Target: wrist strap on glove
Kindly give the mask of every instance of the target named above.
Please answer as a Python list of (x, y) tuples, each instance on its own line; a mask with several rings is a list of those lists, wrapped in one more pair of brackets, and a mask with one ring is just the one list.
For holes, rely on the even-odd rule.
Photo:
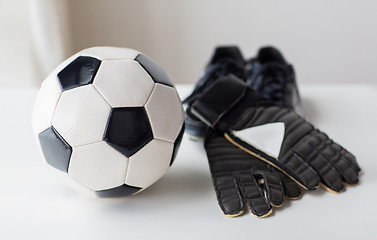
[(192, 104), (190, 111), (208, 126), (218, 129), (224, 132), (228, 132), (230, 126), (238, 119), (233, 116), (240, 116), (247, 107), (254, 104), (256, 105), (260, 104), (269, 105), (273, 103), (256, 94), (252, 94), (255, 92), (251, 88), (242, 81), (233, 75), (227, 75), (217, 81)]
[(207, 125), (211, 127), (215, 127), (226, 113), (228, 113), (245, 95), (247, 88), (245, 84), (233, 75), (229, 75), (221, 79), (220, 79), (210, 88), (196, 101), (195, 101), (191, 107), (191, 112)]

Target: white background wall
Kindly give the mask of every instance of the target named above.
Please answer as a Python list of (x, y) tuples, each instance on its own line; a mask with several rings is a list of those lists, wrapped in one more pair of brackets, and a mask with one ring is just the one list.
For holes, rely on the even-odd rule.
[(208, 59), (214, 46), (220, 44), (238, 44), (246, 56), (252, 56), (261, 45), (273, 44), (281, 48), (289, 60), (294, 63), (299, 75), (299, 82), (373, 82), (377, 80), (377, 1), (318, 0), (314, 1), (291, 0), (261, 1), (239, 0), (196, 0), (184, 1), (168, 0), (128, 1), (114, 0), (110, 1), (92, 0), (79, 1), (69, 0), (73, 23), (73, 35), (75, 50), (94, 45), (112, 45), (127, 46), (139, 49), (156, 60), (168, 70), (176, 82), (195, 82)]
[(31, 63), (30, 33), (27, 0), (0, 0), (0, 77), (0, 87), (7, 86), (29, 86), (33, 84), (32, 80), (34, 75)]
[[(261, 45), (272, 44), (279, 47), (296, 68), (299, 82), (377, 82), (377, 1), (369, 0), (331, 0), (304, 1), (296, 0), (275, 1), (225, 0), (192, 0), (188, 1), (166, 0), (144, 0), (140, 1), (112, 0), (65, 0), (67, 9), (64, 24), (68, 26), (68, 30), (63, 36), (67, 39), (61, 43), (66, 57), (83, 48), (98, 45), (111, 45), (135, 48), (155, 59), (170, 73), (176, 83), (197, 81), (199, 75), (208, 60), (214, 46), (221, 44), (236, 44), (240, 46), (247, 57), (252, 56)], [(1, 15), (0, 50), (6, 49), (5, 53), (12, 59), (15, 52), (24, 53), (29, 45), (24, 39), (28, 34), (27, 5), (25, 0), (0, 0), (14, 6), (6, 15)], [(0, 71), (18, 68), (16, 61), (5, 61), (4, 54), (1, 58)], [(23, 73), (19, 73), (10, 83), (20, 84), (30, 70), (26, 63), (24, 69), (29, 69)], [(11, 36), (13, 45), (5, 47), (2, 35)], [(36, 83), (40, 81), (52, 67), (47, 67), (47, 70), (39, 72)], [(0, 85), (9, 84), (9, 78), (0, 77)], [(54, 56), (52, 49), (50, 61), (61, 61), (58, 56)], [(34, 69), (39, 64), (38, 59), (33, 62)], [(40, 4), (47, 0), (33, 0)], [(8, 21), (3, 18), (10, 18), (14, 21)], [(58, 2), (63, 0), (53, 0)]]

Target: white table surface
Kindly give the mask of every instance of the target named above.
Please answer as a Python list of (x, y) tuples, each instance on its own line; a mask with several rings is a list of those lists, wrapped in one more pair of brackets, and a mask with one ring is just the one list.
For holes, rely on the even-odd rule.
[[(339, 194), (331, 194), (321, 189), (313, 192), (306, 192), (301, 200), (288, 201), (271, 216), (260, 220), (249, 213), (237, 218), (228, 218), (223, 216), (217, 204), (204, 151), (200, 143), (191, 142), (185, 135), (176, 161), (167, 174), (148, 189), (132, 197), (115, 199), (92, 199), (78, 194), (65, 185), (46, 169), (38, 152), (32, 134), (30, 121), (33, 103), (37, 89), (0, 89), (1, 116), (0, 121), (0, 158), (0, 239), (158, 239), (333, 239), (377, 239), (377, 155), (374, 151), (377, 147), (377, 85), (302, 85), (301, 92), (308, 119), (342, 145), (355, 154), (363, 171), (360, 184)], [(182, 98), (192, 89), (188, 86), (178, 86)]]

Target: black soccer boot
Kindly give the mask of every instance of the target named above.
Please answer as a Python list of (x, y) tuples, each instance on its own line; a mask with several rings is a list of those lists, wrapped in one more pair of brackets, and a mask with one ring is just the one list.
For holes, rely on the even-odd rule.
[[(200, 78), (193, 91), (183, 102), (184, 104), (191, 105), (199, 95), (203, 93), (215, 80), (227, 75), (232, 74), (236, 76), (241, 79), (245, 79), (246, 75), (244, 69), (244, 59), (241, 52), (238, 47), (234, 46), (226, 46), (222, 47), (217, 47), (210, 61), (207, 65), (201, 78)], [(208, 128), (208, 127), (190, 112), (189, 108), (187, 108), (186, 113), (186, 117), (185, 121), (186, 127), (186, 131), (190, 136), (191, 139), (195, 140), (199, 140), (203, 139)]]
[(250, 59), (246, 65), (247, 85), (251, 86), (256, 92), (280, 106), (288, 108), (303, 116), (304, 113), (295, 77), (295, 73), (292, 65), (288, 63), (280, 52), (275, 47), (264, 47), (259, 49), (257, 56)]

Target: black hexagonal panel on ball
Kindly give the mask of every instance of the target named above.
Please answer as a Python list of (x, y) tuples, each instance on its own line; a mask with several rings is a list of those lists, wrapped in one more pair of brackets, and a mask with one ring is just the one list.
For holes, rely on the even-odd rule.
[(48, 164), (53, 167), (59, 170), (64, 172), (68, 172), (68, 168), (72, 151), (71, 147), (61, 136), (55, 129), (54, 127), (50, 127), (39, 134), (38, 136), (44, 157)]
[(62, 90), (65, 91), (74, 88), (92, 83), (95, 76), (101, 63), (101, 61), (95, 58), (91, 57), (80, 56), (74, 60), (62, 70), (58, 74), (58, 78), (60, 82)]
[(185, 129), (185, 124), (183, 124), (181, 129), (174, 143), (173, 153), (172, 156), (171, 161), (169, 166), (171, 166), (173, 163), (177, 155), (178, 151), (179, 148), (182, 141)]
[(153, 139), (153, 135), (149, 120), (146, 111), (143, 107), (126, 107), (122, 108), (116, 108), (112, 109), (104, 136), (104, 140), (115, 149), (127, 157), (129, 157), (135, 153)]
[(139, 54), (135, 59), (148, 73), (154, 81), (154, 82), (163, 84), (168, 86), (173, 87), (173, 83), (172, 83), (170, 78), (164, 69), (148, 57), (142, 54)]

